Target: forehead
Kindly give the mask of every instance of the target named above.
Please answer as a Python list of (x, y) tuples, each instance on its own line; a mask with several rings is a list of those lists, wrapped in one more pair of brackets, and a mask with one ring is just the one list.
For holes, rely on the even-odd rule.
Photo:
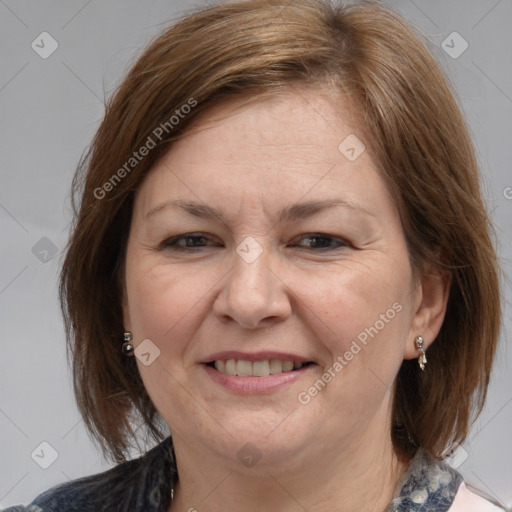
[[(329, 153), (337, 158), (338, 145), (348, 134), (357, 132), (361, 138), (366, 138), (358, 112), (351, 98), (342, 96), (339, 92), (325, 88), (296, 87), (274, 93), (269, 96), (235, 97), (224, 101), (208, 109), (195, 119), (187, 129), (184, 139), (190, 138), (204, 131), (203, 138), (195, 137), (196, 141), (207, 140), (211, 137), (225, 136), (225, 144), (236, 138), (236, 144), (257, 145), (270, 151), (285, 150), (290, 146), (298, 153), (307, 152), (310, 145), (330, 149)], [(208, 135), (211, 130), (215, 131), (215, 135)]]
[(150, 173), (138, 192), (137, 205), (146, 213), (157, 203), (177, 195), (200, 201), (215, 198), (221, 202), (231, 197), (241, 198), (248, 204), (294, 202), (306, 195), (308, 199), (325, 197), (331, 193), (342, 192), (347, 200), (353, 199), (371, 201), (386, 192), (371, 155), (370, 144), (360, 126), (357, 113), (348, 101), (319, 90), (292, 90), (274, 97), (248, 102), (244, 99), (227, 101), (208, 110), (195, 120), (185, 135), (174, 144)]

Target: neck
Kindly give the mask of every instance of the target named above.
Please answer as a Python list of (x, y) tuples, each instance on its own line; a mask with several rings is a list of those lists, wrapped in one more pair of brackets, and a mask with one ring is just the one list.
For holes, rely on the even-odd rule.
[[(191, 457), (193, 450), (181, 450), (186, 447), (178, 445), (176, 453), (180, 477), (170, 511), (174, 512), (181, 511), (221, 512), (243, 510), (247, 512), (267, 510), (322, 512), (335, 510), (341, 512), (385, 511), (391, 500), (395, 489), (407, 467), (397, 459), (389, 437), (385, 441), (376, 439), (372, 444), (362, 438), (354, 445), (338, 450), (319, 446), (313, 457), (297, 455), (286, 461), (268, 466), (261, 465), (257, 471), (259, 463), (249, 470), (241, 471), (224, 459), (209, 459), (204, 457)], [(197, 462), (192, 464), (187, 461)]]

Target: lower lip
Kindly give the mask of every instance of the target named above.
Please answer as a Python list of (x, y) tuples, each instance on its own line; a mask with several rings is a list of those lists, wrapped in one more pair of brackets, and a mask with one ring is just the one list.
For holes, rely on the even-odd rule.
[(272, 392), (296, 381), (302, 377), (307, 372), (311, 370), (314, 365), (308, 365), (298, 370), (262, 377), (252, 377), (250, 376), (244, 377), (222, 373), (206, 364), (201, 364), (211, 379), (232, 391), (242, 394), (259, 394)]

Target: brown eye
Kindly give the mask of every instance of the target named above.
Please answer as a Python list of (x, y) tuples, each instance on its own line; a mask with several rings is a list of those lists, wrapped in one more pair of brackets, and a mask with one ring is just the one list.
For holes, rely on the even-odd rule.
[(160, 245), (160, 249), (167, 249), (179, 251), (192, 251), (195, 249), (200, 249), (209, 245), (214, 245), (208, 243), (214, 241), (209, 237), (203, 234), (189, 233), (186, 234), (180, 235), (169, 238)]
[(343, 239), (329, 235), (318, 233), (311, 234), (302, 235), (301, 239), (306, 241), (309, 246), (304, 246), (300, 244), (294, 244), (292, 246), (307, 249), (314, 249), (322, 251), (334, 250), (343, 247), (347, 247), (351, 245)]

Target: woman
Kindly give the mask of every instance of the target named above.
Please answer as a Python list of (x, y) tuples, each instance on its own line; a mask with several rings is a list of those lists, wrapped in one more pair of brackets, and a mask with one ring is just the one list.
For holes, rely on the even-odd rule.
[[(104, 120), (74, 182), (79, 205), (61, 276), (61, 297), (73, 363), (77, 401), (90, 432), (119, 465), (106, 473), (68, 483), (36, 497), (28, 511), (110, 510), (129, 511), (305, 510), (312, 511), (492, 511), (500, 509), (467, 489), (459, 474), (441, 461), (442, 455), (466, 438), (471, 421), (483, 405), (500, 326), (498, 273), (489, 220), (481, 197), (476, 160), (467, 129), (442, 72), (417, 37), (395, 13), (371, 4), (342, 7), (318, 1), (251, 0), (198, 10), (164, 32), (144, 52), (109, 103)], [(126, 462), (126, 454), (141, 426), (160, 443), (140, 459)]]

